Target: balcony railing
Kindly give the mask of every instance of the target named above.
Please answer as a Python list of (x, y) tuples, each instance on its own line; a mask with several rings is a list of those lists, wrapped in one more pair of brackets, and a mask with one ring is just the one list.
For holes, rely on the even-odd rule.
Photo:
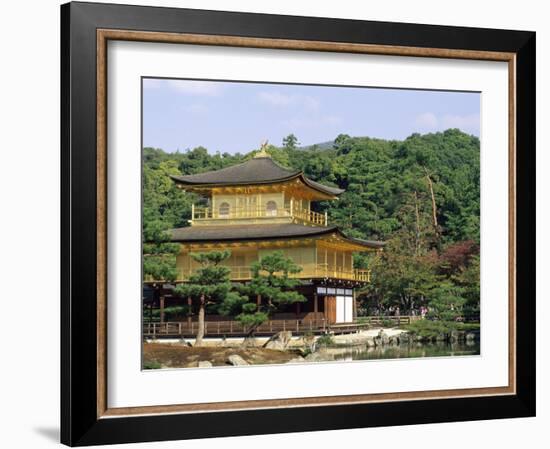
[[(289, 277), (298, 278), (330, 278), (365, 282), (369, 283), (370, 279), (371, 271), (362, 269), (346, 269), (339, 267), (332, 267), (325, 264), (319, 264), (317, 265), (304, 267), (302, 271), (298, 273), (289, 275)], [(229, 266), (231, 280), (250, 280), (252, 277), (252, 271), (250, 266)], [(195, 270), (180, 270), (178, 274), (178, 281), (186, 281)]]
[[(424, 317), (418, 316), (372, 316), (360, 318), (350, 323), (330, 323), (324, 318), (314, 320), (292, 319), (275, 319), (269, 320), (259, 326), (255, 331), (255, 335), (272, 335), (277, 332), (284, 331), (291, 331), (296, 334), (305, 333), (324, 333), (328, 330), (334, 334), (348, 334), (353, 331), (364, 330), (383, 326), (384, 322), (391, 322), (395, 326), (408, 325), (415, 321), (420, 321)], [(171, 338), (183, 336), (193, 338), (196, 334), (198, 326), (195, 316), (185, 321), (157, 322), (143, 322), (143, 337), (154, 338)], [(217, 320), (213, 321), (205, 321), (205, 336), (244, 336), (248, 334), (248, 327), (235, 320)]]
[(192, 206), (192, 221), (196, 221), (216, 219), (226, 219), (228, 220), (237, 219), (291, 217), (298, 219), (306, 223), (322, 226), (327, 226), (328, 222), (326, 213), (323, 214), (306, 209), (299, 208), (292, 204), (288, 207), (273, 209), (268, 209), (264, 207), (248, 207), (220, 209), (220, 208), (213, 209), (210, 207), (200, 207)]

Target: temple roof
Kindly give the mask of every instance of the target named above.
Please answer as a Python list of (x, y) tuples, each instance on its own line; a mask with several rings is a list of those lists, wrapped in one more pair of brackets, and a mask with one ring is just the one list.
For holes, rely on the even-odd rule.
[(223, 186), (234, 186), (267, 184), (278, 183), (288, 181), (299, 178), (305, 184), (311, 188), (327, 195), (336, 196), (344, 192), (344, 190), (324, 185), (311, 180), (304, 176), (303, 172), (299, 170), (289, 170), (282, 167), (276, 163), (268, 156), (263, 156), (259, 157), (255, 157), (243, 163), (218, 170), (193, 175), (177, 176), (170, 177), (183, 188), (203, 188)]
[(342, 238), (350, 242), (361, 246), (375, 249), (382, 248), (386, 243), (378, 241), (371, 241), (347, 237), (335, 226), (325, 227), (309, 226), (291, 223), (280, 224), (240, 225), (206, 226), (201, 226), (185, 227), (172, 230), (172, 241), (184, 243), (197, 243), (204, 242), (266, 240), (301, 238), (314, 237), (333, 234), (337, 234)]

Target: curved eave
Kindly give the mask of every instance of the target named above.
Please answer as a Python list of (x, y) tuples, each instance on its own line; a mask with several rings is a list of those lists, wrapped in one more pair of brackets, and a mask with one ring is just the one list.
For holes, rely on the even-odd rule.
[[(201, 243), (222, 242), (231, 243), (235, 242), (256, 241), (281, 240), (313, 238), (337, 232), (337, 227), (314, 227), (291, 224), (286, 225), (274, 225), (214, 226), (186, 227), (172, 230), (172, 242), (177, 242), (187, 244)], [(183, 237), (177, 235), (181, 232), (191, 234)], [(199, 235), (192, 236), (193, 232)], [(204, 235), (200, 235), (201, 230)]]
[(345, 190), (334, 187), (326, 186), (315, 181), (313, 181), (308, 178), (300, 171), (300, 175), (303, 182), (311, 188), (326, 194), (336, 197), (342, 194)]
[(238, 182), (229, 181), (225, 182), (208, 183), (197, 181), (193, 181), (180, 176), (169, 175), (171, 179), (184, 188), (206, 189), (220, 187), (262, 185), (290, 181), (298, 177), (303, 172), (296, 172), (288, 176), (260, 181)]
[(367, 251), (368, 250), (379, 250), (383, 249), (387, 242), (380, 241), (366, 240), (349, 237), (345, 236), (342, 232), (338, 230), (339, 233), (345, 241), (359, 246), (363, 248)]
[(386, 242), (372, 241), (347, 237), (336, 226), (326, 227), (312, 227), (293, 224), (286, 225), (249, 225), (234, 227), (230, 226), (187, 227), (172, 230), (172, 241), (184, 244), (225, 243), (233, 243), (251, 241), (266, 241), (306, 239), (328, 237), (332, 236), (352, 247), (358, 252), (380, 250)]
[(335, 199), (345, 191), (334, 187), (325, 186), (306, 177), (302, 171), (289, 175), (290, 176), (261, 181), (243, 182), (239, 183), (231, 182), (203, 183), (199, 182), (194, 182), (179, 176), (170, 175), (171, 179), (176, 182), (181, 189), (191, 191), (209, 190), (214, 188), (225, 187), (239, 187), (260, 185), (279, 184), (299, 179), (307, 187), (317, 192)]

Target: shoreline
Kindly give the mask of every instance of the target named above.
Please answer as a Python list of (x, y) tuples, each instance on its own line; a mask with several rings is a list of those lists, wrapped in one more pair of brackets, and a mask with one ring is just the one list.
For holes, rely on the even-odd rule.
[(451, 342), (441, 341), (420, 342), (403, 336), (405, 332), (396, 329), (391, 335), (387, 334), (373, 336), (375, 330), (371, 330), (367, 335), (353, 336), (351, 340), (342, 336), (329, 343), (313, 344), (314, 339), (304, 343), (300, 337), (295, 337), (283, 350), (264, 346), (266, 342), (256, 341), (254, 345), (243, 345), (243, 339), (235, 338), (221, 346), (220, 341), (197, 347), (192, 346), (188, 343), (175, 340), (143, 343), (143, 369), (201, 368), (230, 366), (279, 365), (324, 362), (351, 361), (375, 359), (392, 359), (446, 356), (479, 355), (479, 341), (472, 339)]
[[(335, 345), (355, 346), (367, 344), (369, 340), (373, 339), (383, 332), (391, 339), (403, 334), (408, 334), (408, 331), (397, 328), (388, 328), (378, 327), (347, 334), (332, 335), (328, 334)], [(226, 348), (241, 347), (245, 343), (246, 337), (230, 337), (226, 338), (212, 337), (204, 337), (202, 347), (228, 347)], [(325, 336), (321, 335), (308, 336), (298, 335), (292, 335), (288, 343), (288, 348), (301, 348), (313, 339), (316, 341)], [(194, 345), (195, 338), (158, 338), (156, 339), (146, 338), (144, 342), (155, 344), (187, 344)], [(261, 347), (269, 341), (272, 337), (260, 336), (252, 339), (248, 339), (247, 346), (254, 347)]]

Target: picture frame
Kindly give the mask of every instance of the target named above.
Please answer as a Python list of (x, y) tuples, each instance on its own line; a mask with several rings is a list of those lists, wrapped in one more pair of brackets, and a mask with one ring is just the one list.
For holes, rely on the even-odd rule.
[[(535, 32), (304, 17), (72, 2), (61, 7), (61, 324), (61, 442), (72, 446), (355, 428), (535, 416)], [(246, 48), (384, 55), (411, 57), (503, 61), (508, 64), (509, 76), (509, 182), (509, 299), (509, 382), (507, 387), (498, 387), (359, 395), (347, 397), (333, 396), (224, 403), (167, 405), (110, 409), (107, 405), (108, 384), (107, 367), (107, 202), (107, 43), (111, 41), (130, 41)]]

